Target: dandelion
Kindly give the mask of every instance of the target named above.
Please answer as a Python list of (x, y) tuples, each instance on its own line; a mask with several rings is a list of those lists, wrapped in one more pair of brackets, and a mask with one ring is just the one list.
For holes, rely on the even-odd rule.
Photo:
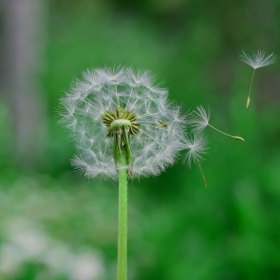
[(184, 158), (184, 161), (188, 161), (187, 162), (190, 168), (193, 161), (198, 167), (200, 171), (203, 181), (205, 187), (207, 187), (207, 184), (201, 165), (204, 160), (204, 154), (206, 154), (208, 142), (203, 136), (201, 133), (195, 133), (192, 138), (187, 140), (186, 145), (186, 149), (188, 149), (188, 151)]
[(244, 141), (244, 140), (242, 137), (236, 136), (231, 135), (224, 132), (216, 128), (209, 123), (210, 117), (210, 111), (209, 109), (207, 110), (201, 106), (198, 106), (196, 111), (193, 112), (193, 116), (191, 120), (190, 119), (190, 124), (191, 124), (195, 133), (200, 133), (208, 126), (217, 131), (225, 135), (235, 139), (235, 140)]
[[(167, 91), (152, 85), (153, 80), (148, 73), (134, 72), (131, 68), (120, 70), (98, 69), (84, 73), (84, 80), (76, 82), (72, 89), (61, 101), (63, 110), (60, 123), (66, 126), (71, 132), (70, 136), (76, 143), (77, 155), (71, 163), (89, 178), (98, 177), (117, 179), (119, 169), (126, 168), (129, 177), (145, 177), (158, 174), (174, 163), (177, 154), (182, 148), (182, 141), (184, 137), (184, 129), (185, 117), (179, 115), (179, 107), (172, 106), (167, 100)], [(120, 154), (125, 154), (127, 163), (124, 167), (120, 165)]]
[(62, 110), (60, 123), (66, 126), (71, 132), (70, 136), (76, 144), (77, 154), (71, 163), (86, 176), (91, 178), (96, 177), (119, 179), (119, 226), (118, 249), (118, 280), (125, 280), (127, 272), (127, 262), (126, 258), (127, 246), (127, 178), (137, 178), (157, 175), (175, 162), (179, 152), (185, 148), (187, 140), (185, 133), (186, 116), (180, 115), (180, 108), (173, 105), (167, 99), (168, 91), (154, 86), (154, 80), (148, 72), (136, 72), (129, 68), (120, 68), (116, 70), (108, 69), (97, 69), (83, 73), (83, 81), (77, 81), (71, 90), (61, 100)]
[(274, 63), (276, 59), (276, 55), (275, 55), (272, 53), (268, 55), (267, 56), (265, 51), (258, 50), (255, 54), (254, 52), (251, 57), (243, 51), (242, 50), (242, 54), (239, 55), (240, 60), (244, 62), (250, 66), (254, 69), (253, 72), (250, 85), (249, 93), (246, 104), (246, 108), (248, 108), (250, 103), (250, 94), (255, 70), (262, 67), (267, 66)]

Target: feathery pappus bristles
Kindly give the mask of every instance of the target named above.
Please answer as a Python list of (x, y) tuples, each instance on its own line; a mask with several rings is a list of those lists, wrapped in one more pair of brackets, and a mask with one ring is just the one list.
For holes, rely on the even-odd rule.
[(192, 162), (196, 165), (197, 165), (200, 171), (203, 181), (205, 187), (207, 187), (207, 182), (201, 167), (202, 163), (204, 160), (204, 156), (207, 152), (208, 146), (207, 148), (208, 143), (207, 138), (203, 137), (202, 133), (196, 133), (194, 134), (193, 134), (191, 139), (187, 139), (186, 146), (186, 148), (188, 151), (185, 156), (183, 160), (187, 163), (190, 168), (192, 163)]
[(266, 52), (261, 50), (259, 50), (250, 56), (247, 54), (242, 50), (242, 54), (239, 54), (239, 59), (250, 66), (254, 69), (253, 72), (250, 85), (249, 92), (246, 103), (246, 108), (248, 108), (250, 103), (250, 96), (255, 70), (259, 68), (267, 66), (271, 64), (275, 63), (276, 57), (273, 53), (266, 55)]
[(77, 81), (71, 90), (61, 100), (62, 110), (60, 123), (71, 131), (71, 137), (76, 144), (77, 154), (71, 163), (88, 177), (100, 177), (117, 179), (118, 173), (118, 156), (124, 151), (127, 155), (127, 167), (129, 177), (144, 177), (158, 174), (174, 163), (179, 152), (184, 149), (186, 140), (185, 131), (186, 117), (180, 113), (180, 108), (169, 102), (167, 90), (154, 86), (153, 77), (147, 72), (136, 72), (129, 68), (112, 69), (107, 68), (88, 71), (83, 74), (83, 80)]
[(244, 51), (242, 49), (242, 54), (239, 54), (239, 56), (240, 60), (252, 67), (253, 69), (257, 69), (275, 63), (275, 61), (277, 57), (273, 53), (266, 55), (266, 52), (261, 50), (259, 50), (250, 56)]

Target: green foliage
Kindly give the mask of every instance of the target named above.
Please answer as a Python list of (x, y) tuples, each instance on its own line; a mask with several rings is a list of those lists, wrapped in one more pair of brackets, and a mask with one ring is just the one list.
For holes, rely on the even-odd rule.
[[(179, 1), (168, 1), (163, 6), (161, 1), (136, 1), (134, 5), (121, 1), (85, 1), (50, 1), (49, 28), (46, 57), (47, 63), (43, 83), (48, 105), (48, 135), (45, 158), (40, 169), (34, 169), (32, 173), (16, 171), (16, 166), (11, 166), (9, 155), (9, 133), (2, 133), (0, 139), (1, 146), (0, 201), (0, 258), (7, 257), (7, 245), (15, 243), (15, 236), (30, 228), (47, 242), (45, 248), (22, 259), (21, 266), (11, 274), (0, 274), (0, 279), (50, 279), (61, 280), (72, 279), (65, 271), (55, 270), (44, 261), (44, 256), (56, 247), (62, 246), (72, 256), (91, 255), (100, 266), (100, 277), (95, 279), (115, 279), (116, 270), (117, 220), (117, 186), (110, 182), (88, 181), (75, 173), (68, 161), (74, 155), (73, 144), (65, 142), (66, 136), (58, 126), (54, 117), (62, 91), (67, 90), (71, 81), (87, 68), (124, 65), (142, 69), (151, 69), (169, 88), (172, 97), (186, 108), (201, 105), (211, 105), (212, 115), (211, 123), (225, 131), (245, 137), (245, 143), (234, 141), (208, 129), (210, 151), (203, 168), (209, 187), (205, 190), (198, 169), (188, 170), (186, 166), (178, 164), (159, 177), (129, 182), (129, 222), (128, 263), (130, 279), (140, 280), (147, 279), (175, 280), (190, 279), (280, 279), (279, 261), (280, 233), (279, 200), (280, 196), (279, 99), (277, 95), (277, 64), (259, 71), (252, 92), (254, 99), (247, 110), (244, 105), (251, 73), (238, 59), (237, 55), (241, 49), (252, 49), (265, 48), (279, 55), (280, 49), (276, 36), (280, 18), (276, 11), (278, 1), (273, 1), (254, 4), (248, 1), (236, 1), (225, 7), (225, 2)], [(1, 105), (0, 112), (0, 126), (2, 132), (9, 126), (3, 120), (9, 119), (8, 111)], [(264, 12), (267, 20), (257, 15)]]

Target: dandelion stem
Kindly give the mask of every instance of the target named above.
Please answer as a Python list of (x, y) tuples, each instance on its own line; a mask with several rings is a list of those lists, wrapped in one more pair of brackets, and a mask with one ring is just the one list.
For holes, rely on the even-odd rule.
[(225, 135), (235, 139), (236, 140), (243, 141), (245, 140), (241, 137), (237, 136), (233, 136), (226, 133), (214, 127), (208, 123), (208, 126), (221, 133)]
[(255, 71), (257, 69), (254, 69), (253, 72), (251, 80), (249, 92), (246, 104), (246, 108), (248, 108), (250, 103), (250, 96), (252, 85), (253, 80)]
[(207, 184), (206, 179), (202, 170), (200, 163), (199, 163), (197, 159), (196, 162), (199, 168), (203, 181), (205, 187), (207, 188)]
[(233, 136), (228, 134), (214, 127), (208, 123), (208, 126), (221, 133), (225, 135), (231, 137), (235, 137)]
[(119, 209), (118, 216), (119, 214), (118, 221), (118, 251), (117, 274), (117, 280), (127, 280), (127, 168), (124, 167), (128, 165), (127, 164), (126, 156), (124, 150), (122, 150), (119, 166)]

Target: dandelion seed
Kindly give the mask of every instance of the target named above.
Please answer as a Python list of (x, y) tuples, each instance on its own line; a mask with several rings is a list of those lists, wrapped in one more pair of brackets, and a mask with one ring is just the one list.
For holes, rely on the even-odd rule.
[(159, 125), (155, 128), (158, 129), (164, 126), (165, 127), (167, 128), (168, 126), (168, 124), (167, 124), (161, 120), (159, 120), (160, 125)]
[(197, 106), (197, 111), (195, 111), (194, 110), (192, 119), (190, 121), (191, 126), (193, 127), (193, 131), (196, 133), (200, 133), (201, 132), (208, 126), (217, 131), (236, 140), (240, 141), (244, 141), (244, 139), (242, 137), (236, 136), (231, 135), (224, 132), (216, 128), (210, 124), (209, 125), (210, 116), (210, 112), (209, 107), (207, 110), (201, 106), (199, 106), (198, 108)]
[(262, 67), (267, 66), (274, 63), (276, 59), (276, 55), (275, 55), (272, 53), (268, 55), (267, 56), (265, 51), (258, 50), (255, 54), (254, 52), (251, 57), (243, 51), (242, 50), (242, 54), (239, 55), (240, 60), (244, 62), (250, 66), (254, 69), (253, 72), (251, 80), (249, 92), (248, 97), (246, 103), (246, 108), (248, 108), (250, 103), (250, 96), (252, 84), (254, 76), (255, 70)]
[(206, 179), (202, 170), (202, 169), (201, 165), (204, 160), (204, 155), (206, 154), (208, 142), (203, 136), (201, 133), (195, 133), (192, 139), (188, 139), (186, 143), (186, 148), (188, 151), (184, 158), (184, 161), (188, 161), (187, 162), (190, 168), (193, 161), (198, 167), (200, 171), (203, 181), (205, 187), (207, 187), (207, 184)]

